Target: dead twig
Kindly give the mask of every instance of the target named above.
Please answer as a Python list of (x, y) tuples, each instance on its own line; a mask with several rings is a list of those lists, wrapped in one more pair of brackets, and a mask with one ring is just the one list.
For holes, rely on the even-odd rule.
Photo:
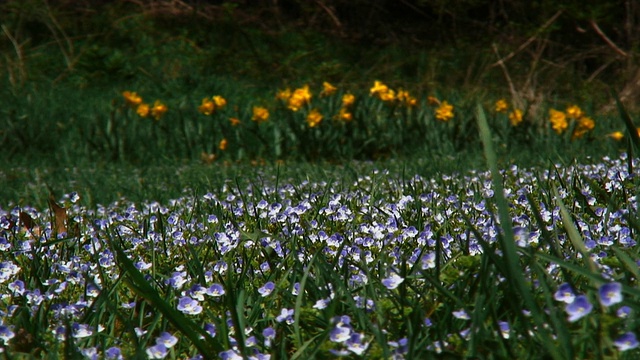
[[(501, 68), (504, 74), (506, 80), (508, 84), (512, 99), (514, 103), (513, 105), (517, 108), (522, 109), (523, 107), (523, 102), (515, 88), (510, 76), (508, 69), (503, 61), (499, 61), (498, 64)], [(496, 44), (492, 44), (493, 49), (499, 59), (500, 55)]]
[(615, 52), (624, 57), (628, 57), (629, 56), (626, 52), (621, 49), (602, 31), (594, 20), (591, 20), (590, 23), (591, 26), (598, 35), (610, 46)]
[(536, 40), (540, 33), (547, 29), (563, 12), (563, 10), (560, 10), (557, 12), (538, 29), (535, 34), (528, 39), (515, 50), (513, 51), (505, 57), (492, 64), (491, 67), (493, 67), (501, 65), (512, 58), (521, 51), (528, 47), (532, 42)]

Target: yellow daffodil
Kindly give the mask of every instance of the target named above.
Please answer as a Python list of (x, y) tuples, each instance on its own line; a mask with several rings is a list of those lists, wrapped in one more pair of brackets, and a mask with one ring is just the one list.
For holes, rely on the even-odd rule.
[(572, 139), (575, 139), (580, 138), (585, 134), (595, 128), (595, 124), (594, 120), (588, 117), (584, 116), (580, 117), (572, 135)]
[(624, 134), (623, 133), (619, 131), (616, 131), (614, 132), (606, 135), (609, 137), (615, 140), (615, 141), (619, 141), (624, 138)]
[(578, 106), (574, 105), (571, 105), (567, 107), (566, 112), (567, 117), (575, 119), (577, 119), (581, 118), (584, 114), (583, 112)]
[(288, 108), (293, 111), (297, 111), (301, 109), (304, 105), (310, 103), (312, 95), (307, 84), (304, 87), (296, 89), (288, 100)]
[(388, 91), (379, 93), (378, 95), (381, 100), (387, 102), (391, 102), (395, 100), (396, 100), (396, 95), (394, 90), (390, 89)]
[(403, 90), (399, 90), (397, 94), (397, 99), (405, 105), (405, 106), (410, 107), (415, 107), (417, 104), (417, 100), (415, 97), (411, 96), (409, 92)]
[(222, 96), (216, 95), (212, 97), (212, 99), (215, 104), (216, 108), (221, 109), (225, 107), (227, 103), (226, 98), (225, 100)]
[(344, 122), (349, 122), (353, 120), (353, 115), (348, 109), (343, 107), (344, 108), (341, 108), (337, 116), (339, 120), (346, 121)]
[(342, 106), (346, 108), (349, 107), (351, 107), (355, 102), (355, 97), (353, 94), (347, 93), (348, 94), (344, 94), (342, 98)]
[(268, 120), (269, 116), (269, 112), (266, 108), (258, 106), (254, 106), (253, 108), (253, 112), (252, 121), (254, 121), (258, 123), (266, 122)]
[(329, 96), (334, 94), (337, 90), (338, 89), (328, 82), (323, 82), (323, 89), (321, 93), (320, 94), (321, 98), (323, 96)]
[(201, 105), (198, 107), (198, 111), (203, 114), (209, 116), (207, 115), (211, 115), (214, 112), (215, 108), (215, 102), (208, 98), (204, 98), (202, 101)]
[(152, 108), (151, 109), (151, 114), (154, 118), (156, 120), (160, 120), (161, 117), (168, 111), (168, 107), (164, 104), (158, 100), (156, 100)]
[(453, 109), (454, 109), (452, 105), (451, 105), (446, 101), (442, 101), (442, 102), (439, 107), (435, 110), (435, 118), (441, 121), (446, 122), (450, 120), (454, 117)]
[(150, 107), (149, 105), (145, 103), (140, 103), (142, 104), (139, 104), (136, 110), (136, 112), (139, 116), (144, 118), (150, 115)]
[(521, 110), (520, 109), (516, 109), (510, 113), (509, 116), (509, 120), (512, 126), (516, 126), (520, 124), (523, 120), (523, 114)]
[(391, 102), (396, 100), (396, 95), (395, 91), (391, 89), (386, 85), (380, 81), (375, 80), (373, 87), (370, 90), (370, 95), (377, 97), (383, 101), (387, 102)]
[(219, 149), (223, 151), (226, 150), (228, 143), (227, 139), (225, 138), (223, 138), (219, 143)]
[(552, 125), (552, 129), (558, 134), (562, 134), (568, 127), (568, 123), (566, 115), (564, 112), (553, 109), (550, 109), (549, 113), (550, 115), (550, 121)]
[(127, 104), (132, 107), (136, 107), (140, 105), (141, 104), (143, 100), (142, 99), (136, 92), (124, 91), (122, 94)]
[(282, 101), (287, 102), (291, 96), (292, 94), (290, 88), (286, 88), (285, 90), (281, 90), (276, 93), (276, 98)]
[(316, 126), (322, 121), (323, 117), (323, 115), (316, 109), (312, 109), (307, 116), (306, 120), (310, 128), (311, 127), (312, 128)]
[(389, 88), (383, 83), (381, 81), (375, 80), (374, 83), (373, 87), (370, 90), (370, 95), (378, 95), (379, 97), (379, 94), (388, 92)]
[(504, 113), (505, 112), (508, 110), (508, 104), (505, 99), (499, 99), (495, 104), (495, 111)]
[(240, 124), (240, 120), (237, 118), (232, 117), (230, 118), (229, 119), (230, 123), (232, 126), (236, 126)]

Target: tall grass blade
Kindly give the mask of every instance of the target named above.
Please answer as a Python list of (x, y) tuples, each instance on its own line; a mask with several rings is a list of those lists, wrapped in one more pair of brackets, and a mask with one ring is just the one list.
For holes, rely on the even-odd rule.
[(503, 253), (503, 259), (507, 263), (508, 273), (502, 274), (508, 279), (515, 294), (519, 295), (523, 300), (537, 326), (537, 332), (543, 343), (545, 348), (554, 359), (564, 359), (567, 357), (561, 354), (549, 332), (545, 329), (546, 325), (543, 313), (535, 301), (533, 295), (528, 287), (519, 261), (514, 234), (507, 201), (504, 195), (502, 180), (498, 166), (491, 133), (482, 105), (478, 104), (476, 112), (480, 134), (483, 145), (485, 157), (490, 170), (496, 204), (498, 208), (498, 214), (501, 227), (505, 236), (499, 237)]
[[(124, 272), (127, 277), (124, 281), (130, 289), (145, 300), (158, 311), (188, 339), (192, 342), (204, 358), (209, 359), (216, 358), (223, 349), (216, 339), (211, 339), (206, 332), (202, 328), (175, 309), (166, 301), (161, 296), (148, 282), (127, 256), (117, 242), (110, 239), (109, 244), (113, 249), (120, 267)], [(201, 340), (201, 336), (208, 339), (207, 341)]]

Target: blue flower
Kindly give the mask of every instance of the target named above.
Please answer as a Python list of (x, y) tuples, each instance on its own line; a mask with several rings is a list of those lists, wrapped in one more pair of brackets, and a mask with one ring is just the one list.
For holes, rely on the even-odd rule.
[(608, 307), (621, 302), (623, 298), (621, 293), (622, 287), (621, 283), (615, 282), (610, 282), (612, 283), (607, 283), (600, 286), (599, 291), (599, 295), (600, 303), (604, 306)]
[(566, 307), (566, 311), (569, 315), (568, 321), (574, 322), (589, 314), (593, 310), (593, 305), (588, 301), (587, 296), (581, 295), (576, 297), (574, 301)]
[(164, 332), (160, 334), (160, 335), (156, 340), (157, 345), (158, 344), (163, 344), (166, 348), (170, 348), (177, 344), (178, 340), (176, 337), (171, 334), (167, 332)]
[(344, 342), (349, 339), (350, 339), (351, 335), (351, 330), (349, 327), (341, 326), (337, 326), (331, 330), (330, 335), (330, 339), (331, 341), (339, 343)]
[(554, 298), (555, 300), (564, 302), (568, 304), (570, 304), (574, 301), (575, 297), (575, 295), (572, 288), (571, 287), (568, 283), (564, 283), (559, 286), (558, 290), (554, 293)]
[(108, 359), (119, 360), (123, 359), (123, 356), (121, 352), (120, 348), (113, 346), (115, 347), (108, 348), (105, 352), (105, 358)]
[(619, 351), (624, 351), (636, 348), (639, 344), (635, 334), (630, 332), (624, 334), (614, 341), (614, 345), (618, 348)]
[(292, 324), (294, 320), (293, 317), (294, 311), (293, 309), (289, 309), (283, 308), (279, 316), (277, 316), (275, 320), (278, 322), (282, 322), (284, 321), (288, 324)]
[(196, 315), (201, 313), (203, 309), (197, 301), (188, 296), (183, 296), (185, 297), (180, 298), (179, 303), (177, 309), (186, 314), (191, 315)]
[(206, 289), (206, 293), (210, 296), (215, 297), (219, 297), (225, 294), (225, 291), (222, 285), (218, 284), (214, 284), (210, 286), (210, 287)]
[(258, 290), (262, 297), (266, 297), (266, 296), (270, 295), (275, 288), (275, 284), (272, 282), (270, 281), (266, 283), (261, 287)]
[(208, 323), (204, 325), (204, 329), (207, 334), (212, 337), (212, 338), (216, 336), (216, 327), (215, 325), (211, 323)]
[(232, 350), (229, 350), (219, 353), (220, 359), (225, 360), (243, 360), (243, 357), (239, 355), (236, 351)]
[(453, 316), (459, 319), (468, 320), (470, 319), (470, 317), (463, 308), (462, 310), (455, 311), (454, 310), (452, 314), (455, 315)]
[(391, 274), (391, 276), (382, 280), (382, 283), (387, 289), (392, 290), (397, 288), (404, 280), (404, 278), (403, 278), (398, 275), (394, 273), (395, 274)]
[(276, 334), (275, 330), (271, 327), (266, 327), (262, 332), (262, 334), (264, 338), (264, 343), (265, 347), (270, 347), (271, 343), (275, 338)]
[(152, 359), (161, 359), (165, 358), (168, 354), (168, 350), (163, 344), (159, 343), (157, 343), (157, 344), (146, 349), (146, 353), (149, 358)]
[(0, 340), (2, 340), (4, 344), (7, 344), (9, 340), (10, 340), (15, 337), (15, 334), (9, 326), (4, 325), (0, 325)]
[(93, 331), (89, 325), (85, 324), (72, 323), (72, 334), (74, 338), (82, 338), (91, 336), (93, 333)]
[(630, 315), (631, 311), (631, 308), (628, 306), (623, 306), (619, 308), (616, 313), (619, 318), (626, 318)]
[(364, 343), (364, 335), (357, 333), (352, 333), (349, 339), (345, 343), (347, 349), (357, 355), (362, 355), (367, 349), (370, 343)]

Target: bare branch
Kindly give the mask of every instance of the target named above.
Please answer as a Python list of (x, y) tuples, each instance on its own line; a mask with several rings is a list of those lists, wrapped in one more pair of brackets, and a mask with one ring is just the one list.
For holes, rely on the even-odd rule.
[(506, 56), (490, 66), (492, 67), (500, 65), (512, 58), (518, 53), (523, 50), (530, 45), (533, 41), (537, 39), (538, 35), (551, 25), (563, 12), (563, 10), (560, 10), (557, 12), (539, 28), (533, 36), (532, 36), (515, 50)]
[(628, 57), (628, 54), (617, 46), (610, 38), (606, 36), (606, 34), (602, 31), (594, 20), (590, 20), (590, 24), (595, 31), (613, 50), (620, 55), (624, 57)]

